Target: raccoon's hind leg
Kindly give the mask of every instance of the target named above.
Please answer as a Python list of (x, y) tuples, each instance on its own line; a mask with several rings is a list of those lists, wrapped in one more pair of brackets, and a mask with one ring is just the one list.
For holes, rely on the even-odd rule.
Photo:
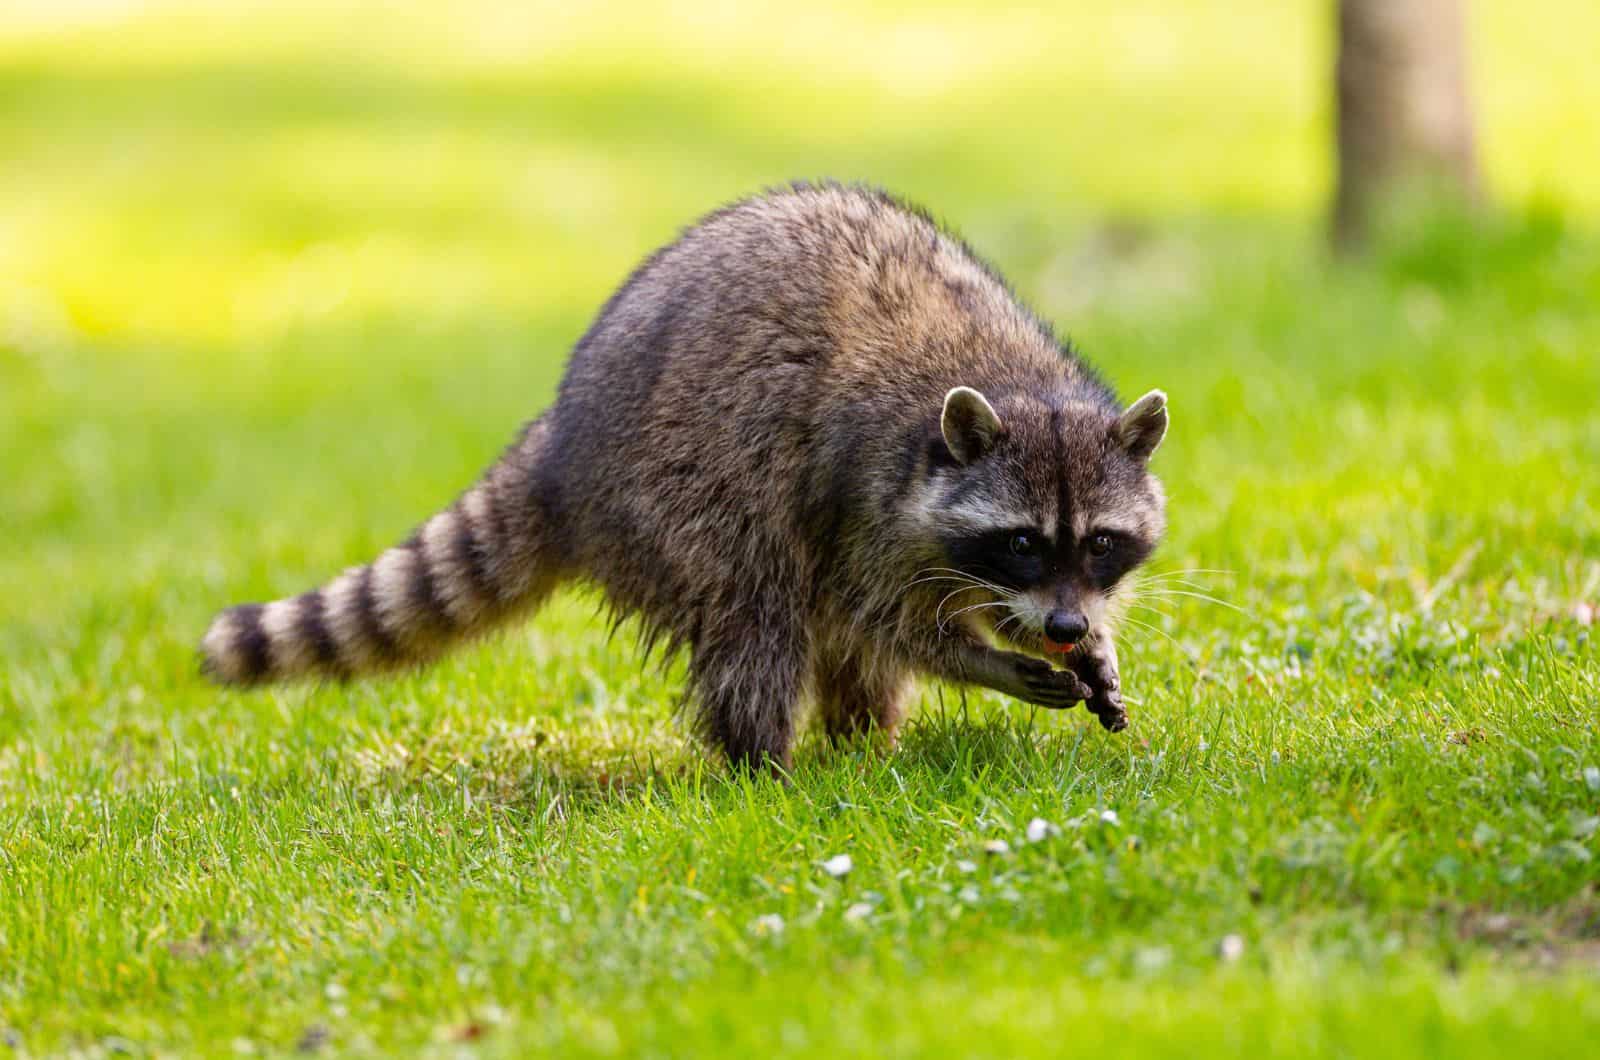
[(874, 663), (856, 654), (838, 660), (828, 659), (817, 666), (814, 679), (819, 709), (826, 734), (835, 745), (867, 735), (879, 734), (891, 749), (897, 741), (899, 728), (913, 689), (912, 677), (906, 670), (885, 660)]
[(791, 766), (791, 750), (807, 664), (804, 627), (774, 618), (773, 610), (754, 607), (740, 609), (720, 619), (716, 630), (693, 644), (689, 668), (692, 694), (697, 703), (697, 727), (706, 740), (721, 749), (735, 767), (786, 770)]

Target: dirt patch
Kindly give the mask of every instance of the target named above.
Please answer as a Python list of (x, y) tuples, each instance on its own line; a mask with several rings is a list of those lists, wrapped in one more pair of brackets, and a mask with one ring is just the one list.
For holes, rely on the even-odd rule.
[(224, 931), (217, 928), (207, 920), (196, 937), (168, 942), (165, 947), (172, 956), (183, 959), (199, 959), (228, 950), (244, 950), (254, 943), (255, 936), (243, 933), (236, 928), (229, 928)]
[(1591, 885), (1573, 898), (1544, 912), (1509, 912), (1474, 907), (1456, 912), (1456, 934), (1464, 941), (1486, 946), (1515, 959), (1549, 970), (1586, 969), (1600, 974), (1600, 886)]

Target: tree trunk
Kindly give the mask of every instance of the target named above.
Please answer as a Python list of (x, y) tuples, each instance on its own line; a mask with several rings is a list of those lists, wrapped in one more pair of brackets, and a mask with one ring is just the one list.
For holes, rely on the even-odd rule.
[(1353, 249), (1363, 244), (1383, 210), (1400, 194), (1444, 191), (1465, 200), (1475, 196), (1478, 182), (1473, 123), (1466, 85), (1465, 26), (1460, 0), (1338, 0), (1337, 107), (1338, 186), (1333, 219), (1333, 237), (1340, 248)]

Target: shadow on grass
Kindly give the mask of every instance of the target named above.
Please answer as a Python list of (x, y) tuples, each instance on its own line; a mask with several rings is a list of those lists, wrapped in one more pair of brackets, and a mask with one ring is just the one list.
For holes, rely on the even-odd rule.
[(981, 787), (1000, 791), (1104, 786), (1122, 781), (1128, 772), (1129, 738), (1104, 733), (1085, 716), (1064, 719), (1020, 707), (968, 708), (933, 705), (908, 722), (898, 749), (888, 754), (872, 736), (834, 747), (820, 732), (808, 731), (797, 745), (787, 784), (736, 770), (677, 726), (648, 723), (594, 741), (578, 731), (532, 724), (488, 734), (455, 732), (449, 726), (397, 736), (354, 752), (357, 789), (374, 793), (486, 802), (518, 815), (586, 816), (653, 799), (708, 807), (788, 796), (829, 804), (847, 792), (865, 795), (915, 790), (937, 797)]
[(904, 767), (944, 779), (968, 778), (1026, 786), (1068, 781), (1088, 775), (1103, 781), (1123, 774), (1130, 737), (1105, 733), (1081, 707), (1063, 714), (1012, 704), (975, 711), (963, 705), (943, 706), (924, 711), (906, 731), (900, 752)]

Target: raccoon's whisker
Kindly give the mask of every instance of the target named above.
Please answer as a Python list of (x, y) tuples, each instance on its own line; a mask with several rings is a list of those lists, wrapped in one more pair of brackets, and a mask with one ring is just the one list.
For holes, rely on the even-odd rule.
[(1185, 587), (1200, 591), (1210, 591), (1214, 586), (1184, 578), (1172, 577), (1163, 577), (1155, 578), (1136, 575), (1131, 579), (1133, 591), (1152, 590), (1163, 590), (1178, 587)]
[[(974, 587), (969, 587), (949, 592), (939, 603), (935, 609), (934, 622), (942, 634), (947, 628), (947, 621), (943, 617), (943, 609), (952, 598)], [(974, 608), (988, 605), (999, 606), (1009, 601), (989, 601), (985, 600), (976, 605), (970, 605)]]
[(1019, 628), (1024, 621), (1026, 616), (1019, 613), (1013, 612), (996, 625), (993, 632), (997, 635), (1003, 633), (1010, 624), (1014, 622), (1019, 624)]
[(930, 566), (918, 570), (915, 575), (932, 574), (947, 574), (973, 580), (983, 580), (969, 572), (961, 569), (938, 566)]
[(948, 617), (952, 619), (966, 612), (988, 608), (1004, 606), (1008, 606), (1010, 601), (987, 601), (976, 604), (964, 606), (955, 611)]
[(1131, 581), (1130, 590), (1135, 594), (1179, 588), (1184, 588), (1199, 592), (1208, 592), (1222, 588), (1205, 582), (1178, 577), (1144, 577), (1136, 575)]
[(1233, 576), (1238, 572), (1225, 569), (1199, 568), (1187, 568), (1167, 571), (1151, 572), (1141, 575), (1144, 580), (1151, 580), (1162, 579), (1177, 576), (1200, 575)]
[(1009, 589), (990, 580), (972, 574), (962, 574), (969, 580), (981, 585), (1002, 596), (1013, 597), (1019, 594), (1014, 590)]
[(1136, 595), (1135, 599), (1147, 601), (1151, 600), (1162, 601), (1182, 597), (1189, 597), (1235, 610), (1245, 614), (1252, 614), (1249, 610), (1224, 599), (1201, 592), (1181, 589), (1167, 589), (1149, 589)]
[(1135, 595), (1148, 591), (1181, 587), (1203, 592), (1212, 589), (1211, 585), (1179, 576), (1182, 572), (1171, 572), (1163, 575), (1150, 576), (1135, 574), (1131, 580), (1130, 591)]
[(1225, 607), (1251, 618), (1257, 617), (1252, 611), (1208, 594), (1177, 589), (1153, 589), (1144, 591), (1141, 595), (1159, 598), (1170, 597), (1189, 597)]
[[(975, 574), (969, 571), (969, 575), (980, 579), (991, 585), (995, 585), (995, 578), (1004, 577), (1000, 573), (991, 568), (979, 565), (976, 569), (979, 573)], [(985, 573), (990, 573), (991, 577), (985, 577)], [(996, 585), (996, 588), (1003, 588), (1003, 586)]]
[(1017, 595), (1015, 591), (1007, 589), (992, 582), (965, 571), (942, 567), (928, 567), (917, 571), (912, 580), (903, 588), (908, 589), (915, 585), (927, 582), (948, 581), (957, 581), (987, 588), (1001, 595), (1009, 597)]
[(941, 599), (936, 607), (935, 612), (936, 620), (945, 605), (954, 597), (958, 596), (962, 593), (982, 588), (979, 586), (964, 586), (948, 593)]
[(902, 591), (908, 590), (918, 585), (945, 582), (953, 582), (968, 588), (980, 588), (1007, 597), (1014, 597), (1016, 593), (984, 582), (947, 576), (939, 576), (916, 579), (902, 587)]
[(1170, 620), (1175, 620), (1173, 615), (1161, 609), (1135, 599), (1127, 601), (1127, 606), (1152, 612)]
[(948, 577), (920, 579), (907, 584), (902, 591), (907, 590), (921, 584), (932, 584), (942, 582), (948, 583), (953, 582), (959, 585), (957, 589), (953, 590), (951, 594), (976, 589), (988, 589), (981, 584)]
[(1019, 609), (1014, 609), (1010, 617), (1022, 625), (1026, 625), (1031, 622), (1042, 624), (1043, 612), (1036, 607), (1029, 606)]
[(936, 618), (941, 634), (948, 629), (949, 624), (962, 614), (972, 611), (996, 607), (1008, 606), (1008, 601), (991, 601), (961, 608), (942, 620)]
[(1183, 647), (1178, 641), (1165, 631), (1149, 623), (1124, 615), (1123, 621), (1131, 625), (1137, 626), (1148, 631), (1152, 632), (1165, 639), (1182, 653)]
[(1201, 583), (1179, 578), (1164, 578), (1162, 579), (1145, 579), (1138, 581), (1136, 589), (1152, 587), (1157, 588), (1167, 588), (1173, 586), (1181, 586), (1203, 591), (1211, 587)]

